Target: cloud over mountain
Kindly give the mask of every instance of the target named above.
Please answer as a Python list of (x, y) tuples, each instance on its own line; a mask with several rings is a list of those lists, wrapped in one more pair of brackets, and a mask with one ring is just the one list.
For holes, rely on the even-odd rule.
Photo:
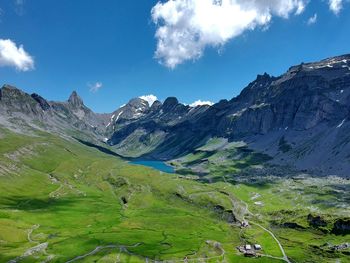
[(23, 45), (21, 45), (17, 47), (16, 43), (9, 39), (0, 39), (0, 66), (3, 66), (14, 67), (19, 71), (28, 71), (34, 69), (34, 61), (33, 57), (28, 54), (24, 49)]
[(201, 57), (206, 47), (219, 47), (225, 44), (227, 41), (240, 35), (247, 30), (253, 30), (258, 27), (263, 27), (268, 25), (274, 16), (287, 18), (292, 14), (298, 14), (303, 13), (307, 0), (169, 0), (163, 3), (159, 1), (153, 8), (151, 12), (153, 21), (158, 27), (156, 32), (157, 46), (155, 56), (161, 63), (170, 68), (173, 68), (187, 60), (194, 60)]

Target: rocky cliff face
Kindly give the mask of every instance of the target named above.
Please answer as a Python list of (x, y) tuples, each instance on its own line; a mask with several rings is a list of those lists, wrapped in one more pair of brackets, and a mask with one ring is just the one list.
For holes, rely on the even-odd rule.
[(3, 115), (10, 114), (16, 112), (20, 112), (26, 115), (31, 116), (40, 115), (41, 111), (40, 105), (28, 94), (12, 86), (8, 85), (4, 85), (0, 92), (0, 99), (1, 103), (0, 106), (0, 110)]
[(123, 154), (135, 156), (135, 152), (129, 152), (131, 144), (140, 148), (151, 145), (146, 151), (139, 152), (138, 156), (161, 159), (170, 159), (190, 152), (212, 137), (222, 137), (227, 138), (231, 141), (238, 140), (245, 140), (251, 148), (273, 156), (276, 163), (290, 164), (302, 169), (316, 169), (323, 173), (350, 174), (349, 156), (345, 153), (350, 151), (349, 119), (350, 115), (350, 55), (345, 55), (313, 63), (309, 63), (291, 67), (286, 73), (278, 77), (273, 77), (267, 74), (260, 75), (243, 90), (240, 95), (228, 101), (224, 99), (211, 107), (207, 106), (194, 108), (180, 104), (176, 98), (167, 98), (163, 104), (157, 103), (153, 110), (146, 109), (142, 115), (126, 125), (122, 125), (113, 130), (109, 143)]
[[(303, 130), (310, 129), (324, 122), (331, 124), (338, 123), (348, 116), (349, 112), (348, 105), (349, 93), (350, 73), (349, 69), (350, 61), (348, 56), (343, 56), (316, 63), (304, 64), (290, 68), (287, 73), (278, 78), (269, 77), (268, 75), (260, 76), (243, 91), (240, 96), (231, 101), (232, 103), (241, 105), (245, 102), (248, 107), (241, 107), (238, 118), (234, 118), (236, 123), (245, 120), (253, 121), (252, 132), (259, 133), (265, 133), (274, 129), (286, 127), (298, 130)], [(241, 131), (248, 131), (243, 125), (236, 125), (242, 128)], [(238, 133), (238, 129), (234, 129), (233, 133)]]

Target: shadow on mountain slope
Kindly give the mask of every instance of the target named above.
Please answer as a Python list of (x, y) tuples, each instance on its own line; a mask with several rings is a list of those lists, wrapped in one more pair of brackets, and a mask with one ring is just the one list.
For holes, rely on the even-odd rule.
[(123, 158), (123, 157), (112, 151), (104, 147), (94, 144), (90, 142), (79, 139), (75, 137), (73, 138), (75, 139), (79, 142), (89, 147), (94, 148), (102, 152), (103, 153), (117, 157)]

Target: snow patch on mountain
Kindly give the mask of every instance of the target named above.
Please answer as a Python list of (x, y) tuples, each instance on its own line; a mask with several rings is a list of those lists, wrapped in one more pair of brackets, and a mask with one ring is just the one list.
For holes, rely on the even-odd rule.
[(194, 102), (189, 105), (190, 107), (194, 107), (206, 105), (212, 106), (214, 103), (210, 101), (206, 101), (198, 100)]
[(147, 95), (144, 95), (139, 97), (139, 98), (148, 102), (149, 106), (153, 106), (152, 105), (157, 99), (157, 97), (155, 95), (151, 94)]
[(342, 127), (346, 120), (345, 118), (337, 127), (338, 128)]
[(122, 110), (118, 115), (115, 121), (116, 122), (117, 122), (123, 112)]

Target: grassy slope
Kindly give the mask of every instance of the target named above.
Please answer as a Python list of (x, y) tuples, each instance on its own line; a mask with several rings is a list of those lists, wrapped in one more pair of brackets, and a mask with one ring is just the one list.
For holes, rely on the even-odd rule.
[[(252, 261), (236, 254), (234, 247), (240, 244), (238, 228), (232, 227), (213, 212), (213, 205), (220, 205), (229, 209), (231, 204), (227, 197), (209, 185), (198, 183), (188, 180), (180, 179), (175, 175), (167, 175), (144, 167), (128, 165), (125, 161), (99, 152), (75, 142), (69, 142), (43, 132), (34, 137), (15, 134), (6, 130), (0, 130), (0, 263), (22, 256), (21, 262), (38, 262), (51, 258), (51, 262), (64, 262), (92, 251), (99, 246), (112, 245), (116, 247), (103, 248), (97, 253), (80, 261), (89, 262), (96, 259), (100, 262), (113, 262), (117, 256), (123, 262), (144, 262), (146, 258), (159, 259), (182, 258), (187, 255), (195, 258), (203, 256), (219, 256), (221, 252), (205, 242), (207, 240), (220, 241), (226, 252), (225, 258), (232, 260), (239, 258), (244, 262)], [(215, 194), (205, 194), (215, 190)], [(37, 246), (36, 252), (30, 249)]]
[(251, 151), (249, 150), (244, 142), (233, 142), (229, 143), (225, 138), (212, 138), (203, 146), (199, 148), (194, 152), (171, 162), (177, 169), (178, 173), (187, 173), (189, 172), (205, 174), (207, 178), (211, 178), (214, 181), (216, 177), (220, 178), (228, 174), (236, 173), (248, 167), (254, 166), (271, 159), (269, 156)]

